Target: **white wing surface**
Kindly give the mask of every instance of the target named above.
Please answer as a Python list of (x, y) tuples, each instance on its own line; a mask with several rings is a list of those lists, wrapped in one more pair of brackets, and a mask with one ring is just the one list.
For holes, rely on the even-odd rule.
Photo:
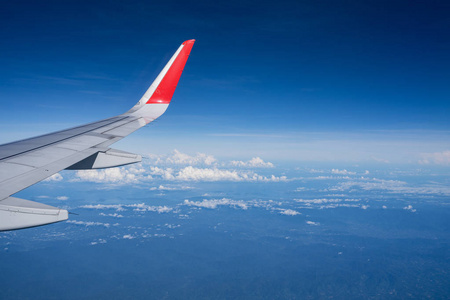
[(181, 45), (140, 100), (132, 109), (122, 115), (77, 127), (11, 143), (0, 145), (0, 231), (18, 229), (43, 225), (68, 219), (68, 211), (27, 200), (12, 197), (12, 195), (65, 169), (74, 170), (116, 167), (141, 161), (141, 156), (110, 148), (112, 144), (156, 119), (165, 112), (170, 102), (195, 40), (188, 40)]

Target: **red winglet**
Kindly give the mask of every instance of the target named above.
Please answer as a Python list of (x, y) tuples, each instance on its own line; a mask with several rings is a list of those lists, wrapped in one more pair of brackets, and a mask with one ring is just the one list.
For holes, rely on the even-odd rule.
[(192, 48), (195, 41), (194, 39), (183, 42), (183, 47), (171, 66), (148, 101), (145, 103), (150, 104), (169, 104), (173, 95), (183, 70)]

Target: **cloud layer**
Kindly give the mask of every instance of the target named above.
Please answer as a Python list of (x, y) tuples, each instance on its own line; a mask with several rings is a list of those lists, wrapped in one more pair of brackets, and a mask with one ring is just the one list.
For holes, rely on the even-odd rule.
[(423, 153), (422, 155), (422, 159), (418, 161), (421, 164), (427, 164), (446, 165), (450, 165), (450, 150), (447, 150), (442, 152), (428, 153)]
[[(246, 182), (272, 182), (287, 181), (287, 176), (265, 175), (261, 175), (250, 169), (257, 168), (272, 168), (275, 166), (270, 162), (266, 162), (262, 159), (257, 157), (245, 162), (243, 161), (232, 161), (228, 163), (219, 163), (217, 159), (210, 155), (199, 153), (193, 156), (174, 150), (170, 155), (150, 155), (147, 161), (137, 165), (100, 170), (85, 170), (77, 171), (72, 181), (78, 181), (117, 184), (134, 184), (147, 182), (155, 180), (178, 181), (192, 181), (196, 182), (203, 181), (223, 181)], [(152, 189), (165, 190), (171, 190), (171, 188), (162, 186)], [(58, 176), (51, 180), (62, 180)]]

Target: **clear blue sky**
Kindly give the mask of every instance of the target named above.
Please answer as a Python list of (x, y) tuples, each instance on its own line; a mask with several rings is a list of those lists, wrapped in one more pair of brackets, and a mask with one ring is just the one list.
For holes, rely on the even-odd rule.
[[(139, 144), (141, 151), (164, 151), (170, 147), (191, 151), (212, 152), (219, 155), (244, 153), (244, 156), (265, 155), (273, 159), (286, 157), (312, 159), (305, 151), (324, 154), (317, 160), (326, 160), (332, 147), (339, 151), (336, 159), (349, 159), (359, 153), (362, 159), (395, 160), (394, 156), (404, 157), (406, 149), (419, 149), (405, 161), (417, 161), (423, 153), (441, 152), (449, 149), (450, 111), (450, 3), (445, 1), (193, 1), (15, 1), (3, 3), (0, 12), (0, 87), (2, 142), (59, 129), (119, 114), (130, 108), (141, 96), (182, 41), (193, 38), (197, 40), (170, 108), (158, 123), (135, 135), (135, 139), (123, 143), (126, 148), (133, 149), (132, 143)], [(390, 145), (373, 154), (361, 155), (381, 143)], [(348, 144), (349, 139), (358, 145)]]

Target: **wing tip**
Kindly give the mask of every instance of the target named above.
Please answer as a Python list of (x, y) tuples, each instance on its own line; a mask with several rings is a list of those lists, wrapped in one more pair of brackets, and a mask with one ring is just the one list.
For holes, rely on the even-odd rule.
[(194, 39), (189, 39), (191, 40), (186, 40), (186, 41), (182, 43), (182, 45), (193, 44), (194, 44), (196, 40)]

